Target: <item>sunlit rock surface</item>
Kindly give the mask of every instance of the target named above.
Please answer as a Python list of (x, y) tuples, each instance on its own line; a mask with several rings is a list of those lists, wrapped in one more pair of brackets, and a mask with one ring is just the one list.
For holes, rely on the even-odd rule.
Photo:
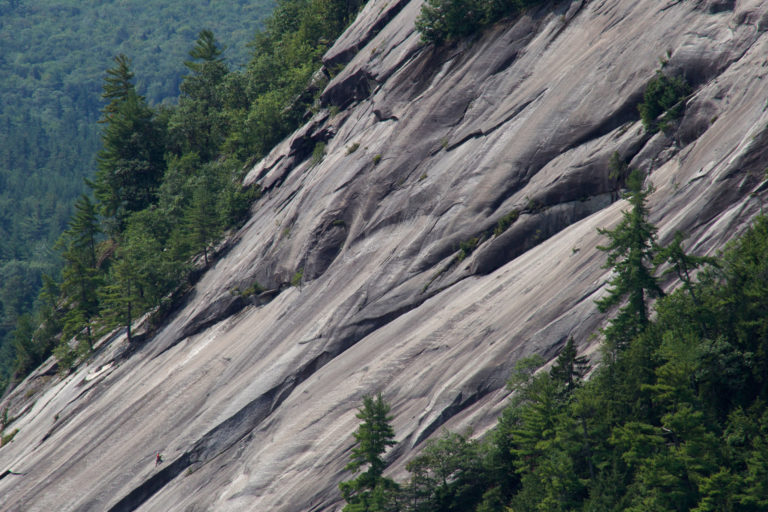
[[(562, 2), (492, 28), (474, 39), (441, 50), (421, 45), (413, 27), (421, 2), (372, 0), (326, 56), (326, 66), (337, 73), (322, 94), (322, 108), (308, 123), (254, 167), (245, 181), (264, 190), (249, 219), (180, 307), (155, 334), (131, 351), (120, 333), (102, 341), (91, 363), (62, 380), (44, 366), (4, 400), (19, 432), (0, 452), (0, 509), (18, 511), (329, 511), (341, 508), (337, 484), (343, 479), (362, 394), (380, 391), (391, 404), (398, 444), (388, 455), (391, 476), (403, 477), (405, 463), (429, 436), (444, 428), (483, 432), (492, 426), (507, 397), (505, 381), (515, 360), (535, 352), (551, 359), (570, 335), (587, 354), (595, 350), (593, 334), (606, 319), (593, 306), (607, 276), (596, 228), (613, 226), (625, 207), (609, 177), (609, 159), (614, 152), (646, 172), (655, 188), (649, 206), (663, 243), (678, 229), (690, 234), (686, 246), (698, 254), (713, 254), (745, 227), (762, 206), (768, 154), (768, 59), (768, 4), (759, 0), (711, 1), (606, 0)], [(635, 108), (662, 61), (668, 73), (684, 75), (694, 88), (683, 118), (665, 134), (646, 135)], [(518, 217), (504, 233), (493, 233), (498, 221), (515, 210)], [(248, 297), (240, 293), (257, 282), (269, 292)], [(478, 240), (474, 252), (460, 256), (461, 243)], [(310, 157), (317, 144), (326, 144), (320, 163)], [(156, 468), (155, 452), (162, 451), (166, 462)]]

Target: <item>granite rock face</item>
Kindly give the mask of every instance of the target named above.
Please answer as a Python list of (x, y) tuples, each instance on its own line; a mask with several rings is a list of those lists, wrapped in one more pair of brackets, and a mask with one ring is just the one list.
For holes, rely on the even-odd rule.
[[(714, 254), (761, 210), (768, 157), (768, 4), (760, 0), (714, 1), (603, 0), (558, 2), (493, 27), (474, 38), (446, 48), (424, 47), (413, 27), (420, 1), (372, 0), (325, 57), (329, 70), (347, 63), (322, 92), (320, 112), (252, 169), (245, 181), (264, 189), (250, 219), (228, 242), (228, 248), (159, 331), (130, 349), (120, 331), (101, 341), (93, 361), (63, 380), (45, 365), (3, 400), (20, 433), (0, 453), (0, 509), (16, 511), (329, 511), (341, 508), (337, 483), (343, 479), (362, 394), (380, 391), (391, 404), (398, 444), (388, 455), (390, 475), (404, 477), (404, 463), (440, 428), (488, 430), (506, 401), (505, 381), (516, 359), (536, 352), (551, 360), (570, 335), (586, 354), (595, 350), (590, 337), (606, 319), (594, 306), (608, 276), (596, 228), (615, 225), (625, 204), (608, 172), (612, 154), (649, 173), (651, 221), (657, 225), (662, 243), (680, 229), (690, 234), (686, 247), (698, 254)], [(664, 133), (645, 134), (636, 107), (662, 61), (667, 73), (684, 76), (693, 87), (683, 116)], [(321, 162), (311, 162), (312, 149), (322, 142), (326, 153)], [(256, 297), (239, 293), (256, 283), (267, 290)], [(155, 468), (155, 451), (164, 453), (165, 463)], [(502, 233), (494, 229), (502, 218), (510, 225)]]

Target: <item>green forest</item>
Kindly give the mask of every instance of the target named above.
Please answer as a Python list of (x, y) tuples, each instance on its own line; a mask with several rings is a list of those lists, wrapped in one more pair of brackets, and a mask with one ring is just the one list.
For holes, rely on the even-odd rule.
[[(318, 98), (306, 90), (324, 52), (363, 5), (349, 0), (279, 0), (259, 31), (252, 32), (271, 5), (239, 5), (225, 13), (206, 2), (204, 6), (184, 5), (150, 13), (128, 3), (103, 3), (92, 7), (0, 0), (3, 96), (0, 126), (6, 139), (0, 161), (1, 318), (0, 389), (19, 380), (53, 353), (63, 374), (91, 355), (96, 337), (120, 325), (133, 342), (132, 321), (149, 310), (159, 322), (211, 260), (217, 239), (243, 220), (260, 191), (239, 186), (247, 162), (264, 155), (299, 123)], [(510, 402), (493, 430), (478, 439), (469, 432), (445, 432), (408, 463), (409, 478), (399, 482), (385, 476), (388, 449), (396, 443), (391, 408), (380, 394), (364, 398), (348, 466), (350, 479), (339, 484), (346, 512), (443, 511), (509, 512), (558, 511), (768, 511), (768, 217), (761, 216), (716, 258), (696, 257), (686, 252), (682, 233), (662, 247), (648, 218), (644, 177), (615, 158), (613, 171), (625, 182), (629, 207), (616, 227), (602, 230), (606, 267), (612, 271), (606, 294), (595, 306), (612, 318), (597, 335), (602, 341), (601, 357), (588, 362), (575, 348), (588, 340), (565, 340), (558, 358), (548, 367), (536, 356), (518, 362), (509, 380)], [(456, 13), (470, 4), (478, 9), (474, 31), (541, 2), (534, 0), (468, 3), (464, 0), (428, 0), (417, 25), (427, 44), (445, 44), (467, 35)], [(680, 115), (688, 84), (660, 73), (648, 86), (638, 113), (648, 131), (664, 130), (666, 121)], [(235, 36), (234, 22), (248, 19), (247, 48), (226, 48), (219, 35)], [(205, 11), (219, 21), (231, 15), (231, 26), (191, 26)], [(76, 19), (82, 29), (54, 29), (49, 12), (59, 20)], [(179, 47), (166, 45), (171, 34), (184, 34)], [(679, 285), (675, 291), (663, 292), (673, 278)]]
[[(474, 439), (471, 432), (445, 432), (407, 464), (410, 478), (400, 483), (384, 476), (387, 447), (395, 444), (390, 407), (381, 396), (366, 396), (357, 416), (361, 421), (347, 468), (355, 477), (339, 485), (348, 512), (486, 512), (627, 511), (760, 512), (768, 510), (768, 287), (768, 216), (757, 217), (750, 229), (716, 258), (694, 257), (684, 251), (680, 232), (665, 248), (657, 245), (654, 226), (648, 222), (642, 178), (635, 171), (628, 180), (630, 206), (617, 228), (600, 231), (605, 237), (606, 268), (613, 270), (607, 293), (595, 306), (614, 315), (602, 332), (602, 355), (593, 370), (586, 358), (578, 356), (573, 338), (568, 340), (549, 369), (536, 355), (518, 362), (507, 385), (512, 395), (495, 428), (481, 439)], [(665, 297), (660, 284), (667, 274), (677, 278), (681, 286)]]
[(0, 0), (0, 92), (0, 241), (0, 385), (11, 372), (10, 334), (19, 318), (33, 309), (44, 275), (57, 277), (62, 265), (61, 254), (53, 246), (69, 222), (76, 198), (87, 189), (83, 178), (92, 177), (96, 169), (96, 154), (101, 146), (99, 116), (103, 103), (101, 97), (102, 79), (115, 54), (129, 55), (140, 72), (135, 86), (151, 105), (175, 104), (179, 95), (179, 86), (186, 71), (183, 61), (201, 29), (208, 28), (224, 35), (229, 65), (238, 70), (248, 62), (248, 45), (272, 9), (273, 0), (212, 2), (205, 0), (182, 2), (154, 1), (108, 1), (84, 3), (67, 0)]
[[(226, 10), (207, 2), (199, 10), (190, 3), (152, 10), (130, 3), (106, 3), (93, 7), (35, 5), (26, 2), (2, 0), (0, 6), (4, 51), (4, 93), (0, 124), (8, 135), (0, 157), (2, 257), (0, 387), (18, 380), (55, 351), (63, 372), (88, 355), (95, 335), (118, 325), (130, 326), (131, 320), (151, 308), (162, 312), (189, 280), (198, 253), (207, 266), (209, 247), (223, 231), (239, 220), (259, 191), (242, 191), (239, 182), (246, 160), (263, 155), (296, 126), (316, 98), (303, 93), (325, 50), (358, 11), (360, 3), (335, 0), (282, 0), (268, 17), (262, 16), (273, 5), (236, 3)], [(229, 37), (250, 34), (243, 48), (228, 49), (210, 26)], [(72, 27), (55, 30), (50, 12), (72, 21)], [(178, 32), (192, 38), (169, 46), (165, 39)], [(22, 52), (23, 44), (14, 32), (21, 32), (34, 50)], [(210, 14), (208, 27), (203, 26), (202, 12)]]

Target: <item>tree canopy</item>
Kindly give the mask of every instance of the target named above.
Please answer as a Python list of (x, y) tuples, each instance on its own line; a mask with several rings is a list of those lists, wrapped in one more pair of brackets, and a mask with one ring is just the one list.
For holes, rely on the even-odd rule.
[(393, 428), (390, 423), (393, 417), (389, 416), (390, 407), (383, 399), (380, 393), (375, 396), (367, 395), (363, 397), (363, 404), (356, 416), (362, 421), (354, 436), (356, 443), (350, 455), (350, 461), (345, 468), (349, 471), (358, 472), (363, 466), (368, 467), (365, 471), (352, 480), (341, 482), (339, 486), (343, 497), (347, 502), (343, 512), (367, 512), (380, 509), (383, 505), (382, 501), (383, 493), (394, 487), (394, 482), (382, 476), (385, 468), (385, 463), (382, 457), (387, 448), (395, 444)]
[[(32, 322), (40, 326), (23, 344), (11, 344), (9, 337), (0, 346), (0, 385), (13, 373), (17, 380), (33, 367), (33, 358), (17, 359), (15, 349), (36, 343), (41, 357), (49, 355), (53, 346), (64, 371), (87, 356), (93, 337), (121, 324), (130, 332), (132, 320), (150, 310), (159, 316), (186, 287), (195, 265), (208, 265), (217, 237), (242, 220), (259, 190), (242, 188), (239, 184), (246, 162), (264, 155), (291, 130), (297, 126), (317, 100), (318, 87), (307, 88), (325, 50), (351, 20), (362, 3), (345, 0), (279, 0), (263, 31), (257, 32), (249, 48), (250, 62), (245, 68), (232, 64), (230, 51), (221, 44), (210, 27), (196, 31), (179, 63), (184, 71), (172, 85), (180, 93), (177, 104), (166, 102), (157, 105), (157, 92), (147, 85), (146, 55), (119, 52), (103, 75), (102, 101), (100, 122), (85, 125), (100, 134), (101, 148), (97, 153), (95, 174), (85, 179), (94, 196), (88, 199), (97, 217), (89, 258), (76, 241), (90, 228), (73, 224), (49, 257), (56, 262), (32, 266), (23, 261), (6, 268), (8, 294), (0, 293), (3, 320), (0, 329), (9, 334), (24, 314), (32, 311), (36, 293), (46, 274), (56, 279), (61, 296), (48, 307), (40, 300)], [(45, 208), (36, 209), (33, 225), (38, 236), (45, 231)], [(33, 285), (21, 296), (13, 296), (14, 275)], [(67, 211), (62, 212), (59, 227), (48, 234), (53, 240), (67, 228)], [(55, 325), (66, 332), (58, 343)]]

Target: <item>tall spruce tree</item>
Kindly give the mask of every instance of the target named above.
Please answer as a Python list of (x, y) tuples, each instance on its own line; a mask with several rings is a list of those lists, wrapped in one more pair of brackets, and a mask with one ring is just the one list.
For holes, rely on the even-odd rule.
[(130, 68), (131, 64), (131, 60), (124, 54), (119, 54), (113, 58), (115, 66), (106, 70), (106, 75), (104, 79), (102, 99), (109, 101), (102, 110), (103, 117), (101, 122), (107, 122), (110, 115), (115, 114), (119, 105), (134, 89), (133, 81), (134, 75)]
[(577, 351), (572, 337), (569, 337), (565, 345), (559, 354), (550, 372), (550, 376), (562, 387), (565, 394), (570, 393), (582, 380), (588, 372), (590, 368), (587, 357), (577, 355)]
[(598, 229), (598, 232), (608, 238), (608, 243), (597, 248), (607, 253), (608, 257), (604, 267), (613, 270), (613, 276), (609, 281), (608, 295), (596, 301), (599, 311), (605, 312), (617, 305), (624, 303), (619, 309), (618, 314), (603, 331), (606, 337), (608, 351), (615, 354), (648, 325), (648, 314), (649, 302), (652, 298), (662, 296), (663, 292), (653, 274), (653, 262), (657, 248), (655, 239), (656, 229), (647, 219), (648, 215), (646, 200), (651, 190), (643, 187), (643, 175), (637, 170), (632, 170), (627, 179), (628, 192), (624, 195), (632, 208), (622, 212), (622, 221), (613, 229)]
[(381, 509), (384, 490), (395, 486), (395, 482), (382, 476), (385, 466), (382, 456), (388, 447), (396, 444), (394, 440), (394, 431), (390, 424), (392, 418), (389, 414), (390, 408), (379, 393), (375, 396), (367, 395), (363, 397), (363, 405), (356, 416), (362, 421), (354, 436), (357, 444), (352, 451), (347, 470), (356, 472), (364, 466), (368, 466), (365, 471), (352, 480), (341, 482), (339, 486), (343, 497), (347, 502), (343, 512), (373, 512)]
[(165, 169), (165, 153), (164, 132), (144, 98), (138, 94), (130, 81), (133, 75), (128, 68), (129, 62), (124, 56), (117, 56), (115, 67), (107, 70), (102, 98), (110, 101), (103, 111), (102, 147), (97, 156), (98, 169), (93, 181), (88, 181), (98, 202), (99, 212), (106, 220), (109, 234), (114, 235), (122, 230), (128, 214), (145, 208), (155, 200), (155, 194)]
[(216, 206), (216, 200), (213, 180), (210, 174), (212, 169), (204, 169), (203, 174), (198, 180), (192, 193), (191, 202), (186, 212), (185, 219), (194, 249), (203, 251), (205, 267), (209, 266), (208, 248), (211, 242), (215, 240), (219, 233), (219, 218)]
[(141, 312), (144, 305), (141, 290), (138, 284), (139, 278), (139, 272), (135, 261), (131, 258), (118, 253), (117, 258), (112, 264), (106, 285), (100, 289), (100, 301), (102, 305), (102, 317), (112, 324), (123, 325), (126, 329), (126, 335), (129, 343), (133, 341), (132, 330), (132, 324), (137, 312)]
[(184, 63), (190, 72), (183, 80), (180, 86), (181, 94), (178, 106), (169, 121), (169, 133), (171, 150), (178, 154), (195, 152), (204, 162), (215, 158), (227, 134), (227, 122), (225, 114), (222, 85), (229, 72), (228, 67), (221, 56), (225, 48), (217, 42), (211, 30), (202, 30), (188, 55), (192, 58)]

